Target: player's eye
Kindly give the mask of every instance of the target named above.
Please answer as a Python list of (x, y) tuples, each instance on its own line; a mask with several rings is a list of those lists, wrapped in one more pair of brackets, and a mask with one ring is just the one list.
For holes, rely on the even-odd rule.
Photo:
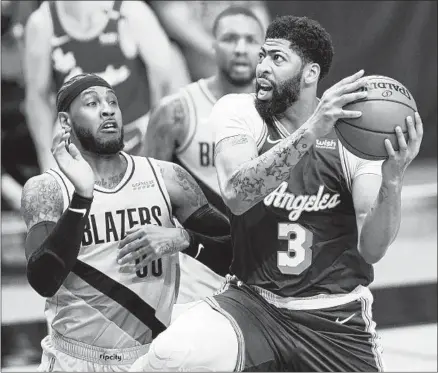
[(90, 101), (92, 102), (89, 102), (85, 105), (92, 107), (90, 106), (95, 106), (98, 104), (94, 101)]
[(111, 100), (109, 103), (112, 105), (116, 105), (117, 107), (118, 104), (116, 100)]
[(258, 63), (260, 63), (264, 58), (265, 56), (261, 51), (258, 56)]
[(275, 54), (273, 58), (274, 61), (276, 62), (280, 62), (284, 61), (284, 59), (281, 55), (277, 54)]

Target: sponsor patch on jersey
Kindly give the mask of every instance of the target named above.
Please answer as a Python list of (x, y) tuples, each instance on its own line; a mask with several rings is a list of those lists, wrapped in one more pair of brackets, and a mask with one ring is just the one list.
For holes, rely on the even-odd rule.
[(141, 190), (153, 187), (155, 186), (155, 182), (154, 180), (150, 180), (148, 181), (141, 181), (133, 183), (131, 185), (134, 191), (135, 190)]
[(316, 148), (320, 149), (331, 150), (336, 150), (337, 148), (337, 141), (332, 139), (316, 139)]
[(308, 212), (332, 209), (341, 203), (339, 193), (334, 194), (324, 193), (324, 186), (321, 184), (316, 195), (297, 195), (287, 192), (288, 184), (287, 182), (282, 182), (274, 191), (264, 198), (264, 204), (267, 206), (271, 206), (277, 208), (284, 209), (289, 212), (289, 220), (294, 221), (298, 220), (304, 210)]

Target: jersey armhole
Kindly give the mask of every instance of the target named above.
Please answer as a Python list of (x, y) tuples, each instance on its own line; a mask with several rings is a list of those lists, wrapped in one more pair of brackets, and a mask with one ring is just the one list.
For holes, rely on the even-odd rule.
[(354, 178), (360, 175), (365, 174), (370, 174), (381, 175), (381, 163), (384, 161), (367, 161), (360, 158), (356, 156), (347, 150), (338, 139), (339, 154), (340, 156), (343, 173), (347, 184), (348, 190), (352, 193), (352, 186)]

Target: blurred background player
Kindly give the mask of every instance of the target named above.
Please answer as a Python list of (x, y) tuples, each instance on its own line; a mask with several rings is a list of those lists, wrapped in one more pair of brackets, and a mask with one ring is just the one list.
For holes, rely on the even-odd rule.
[(163, 26), (172, 42), (173, 50), (174, 55), (182, 54), (186, 63), (192, 81), (196, 81), (202, 78), (207, 78), (216, 73), (217, 69), (215, 53), (212, 47), (215, 37), (213, 30), (214, 26), (215, 20), (220, 13), (231, 6), (243, 7), (252, 11), (260, 21), (265, 30), (270, 20), (270, 13), (268, 9), (266, 1), (245, 1), (228, 0), (224, 1), (147, 1), (155, 11)]
[[(28, 180), (23, 188), (22, 212), (28, 231), (26, 239), (27, 277), (30, 284), (41, 296), (46, 297), (46, 316), (51, 328), (48, 336), (42, 341), (43, 355), (39, 371), (126, 371), (133, 362), (147, 351), (148, 345), (170, 322), (173, 305), (178, 292), (179, 280), (178, 250), (197, 252), (199, 243), (211, 248), (216, 241), (219, 254), (223, 243), (217, 234), (205, 234), (205, 227), (214, 226), (217, 233), (226, 232), (224, 238), (229, 244), (229, 222), (210, 207), (198, 185), (187, 172), (175, 164), (129, 155), (124, 152), (122, 116), (115, 92), (106, 81), (94, 74), (79, 74), (67, 81), (61, 88), (57, 96), (58, 118), (62, 128), (55, 137), (52, 151), (58, 166)], [(176, 227), (172, 221), (175, 216), (187, 229)], [(118, 261), (118, 254), (123, 254), (124, 263)]]
[(333, 127), (339, 118), (358, 118), (362, 112), (342, 110), (346, 104), (368, 96), (360, 90), (366, 83), (363, 70), (342, 80), (317, 97), (318, 82), (328, 74), (334, 53), (330, 34), (317, 22), (305, 17), (282, 16), (275, 19), (268, 27), (257, 67), (256, 94), (231, 94), (220, 99), (209, 117), (216, 131), (216, 164), (221, 193), (229, 210), (234, 255), (227, 283), (220, 292), (186, 311), (154, 340), (147, 355), (132, 366), (130, 371), (191, 370), (200, 367), (208, 371), (378, 371), (384, 369), (371, 308), (373, 298), (368, 286), (374, 279), (373, 265), (381, 260), (397, 235), (401, 220), (401, 192), (406, 169), (419, 152), (423, 131), (422, 123), (418, 113), (406, 119), (409, 135), (407, 144), (400, 127), (396, 128), (399, 150), (395, 152), (389, 140), (384, 140), (388, 158), (382, 162), (362, 160), (346, 150), (338, 140)]
[[(50, 149), (53, 133), (55, 113), (52, 94), (58, 90), (66, 80), (82, 72), (97, 73), (111, 83), (118, 94), (125, 121), (125, 152), (139, 154), (147, 126), (149, 110), (164, 96), (170, 93), (172, 89), (178, 85), (178, 66), (171, 66), (169, 41), (152, 10), (143, 1), (45, 1), (30, 17), (26, 28), (25, 49), (26, 114), (29, 127), (35, 145), (40, 166), (42, 171), (52, 166), (54, 162)], [(181, 85), (188, 84), (185, 80)]]
[[(263, 25), (254, 13), (246, 8), (233, 6), (220, 13), (216, 19), (213, 27), (216, 74), (206, 79), (202, 78), (182, 89), (178, 93), (163, 99), (151, 115), (146, 136), (146, 155), (153, 158), (175, 162), (185, 168), (197, 181), (210, 203), (226, 215), (225, 206), (221, 198), (214, 161), (214, 136), (213, 129), (207, 121), (215, 102), (228, 93), (249, 93), (254, 91), (255, 67), (257, 63), (258, 53), (264, 37)], [(219, 288), (225, 279), (181, 252), (181, 289), (179, 294), (178, 303), (185, 303), (210, 295)], [(227, 273), (232, 254), (230, 246), (230, 252), (223, 255), (225, 273), (219, 273), (223, 276)]]

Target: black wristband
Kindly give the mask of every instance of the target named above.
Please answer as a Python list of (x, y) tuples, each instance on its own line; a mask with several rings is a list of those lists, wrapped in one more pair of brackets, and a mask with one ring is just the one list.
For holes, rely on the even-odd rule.
[(83, 214), (83, 217), (87, 217), (90, 210), (93, 199), (94, 198), (90, 198), (84, 197), (74, 192), (69, 206), (69, 210), (75, 212)]

